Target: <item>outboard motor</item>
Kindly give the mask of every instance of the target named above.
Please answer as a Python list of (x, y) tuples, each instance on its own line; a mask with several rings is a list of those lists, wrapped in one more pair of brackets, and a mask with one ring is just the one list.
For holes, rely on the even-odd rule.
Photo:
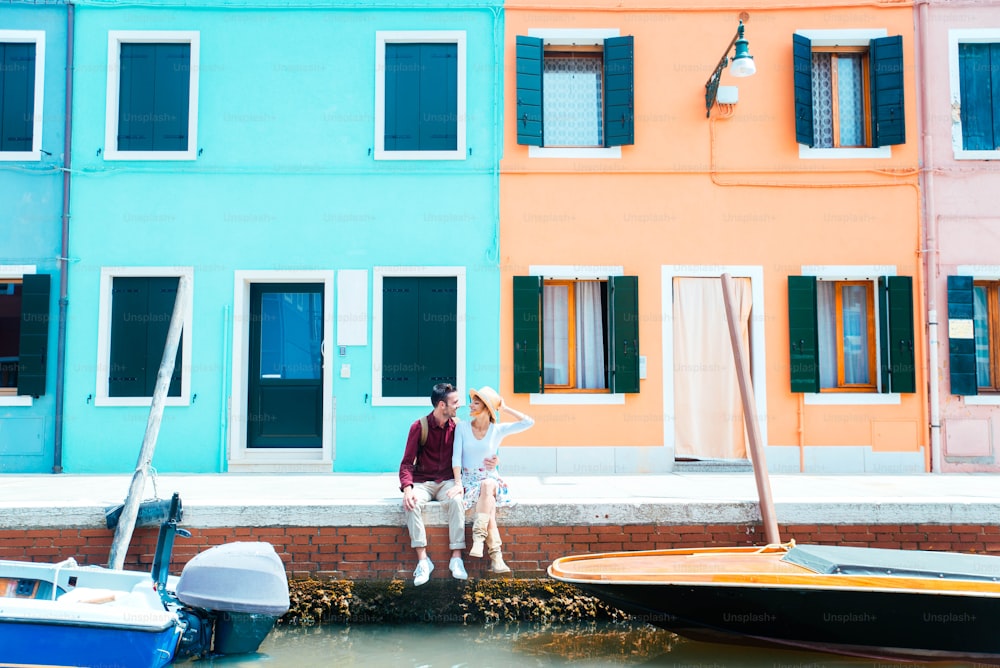
[(283, 564), (271, 544), (264, 542), (234, 542), (211, 548), (197, 555), (186, 564), (178, 581), (175, 594), (179, 601), (193, 610), (188, 610), (187, 615), (198, 616), (195, 610), (208, 611), (210, 617), (214, 618), (214, 654), (238, 654), (255, 652), (281, 615), (289, 609), (288, 583)]

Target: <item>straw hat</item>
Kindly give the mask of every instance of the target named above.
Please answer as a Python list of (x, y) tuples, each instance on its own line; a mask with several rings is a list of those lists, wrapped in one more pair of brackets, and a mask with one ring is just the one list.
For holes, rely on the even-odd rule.
[(492, 388), (487, 385), (477, 390), (473, 388), (469, 390), (470, 401), (475, 398), (479, 398), (485, 406), (489, 412), (491, 417), (491, 421), (497, 422), (497, 414), (501, 406), (502, 400), (499, 394)]

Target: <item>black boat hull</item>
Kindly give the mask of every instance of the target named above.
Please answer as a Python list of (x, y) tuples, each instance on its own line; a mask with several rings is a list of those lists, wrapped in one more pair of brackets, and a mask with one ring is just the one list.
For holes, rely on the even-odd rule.
[(576, 583), (578, 587), (639, 619), (692, 639), (829, 652), (876, 659), (921, 661), (952, 660), (1000, 665), (1000, 597), (870, 590), (827, 589), (794, 586), (637, 584)]

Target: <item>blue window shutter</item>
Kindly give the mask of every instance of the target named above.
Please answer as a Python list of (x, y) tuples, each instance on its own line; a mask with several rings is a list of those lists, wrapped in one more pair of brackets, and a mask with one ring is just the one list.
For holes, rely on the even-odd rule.
[(381, 363), (382, 395), (389, 397), (424, 396), (434, 384), (441, 382), (455, 383), (457, 378), (457, 279), (453, 277), (431, 277), (402, 276), (383, 278), (383, 349)]
[(606, 39), (604, 43), (604, 84), (605, 88), (604, 113), (605, 146), (634, 145), (634, 55), (633, 35)]
[[(148, 281), (148, 289), (146, 355), (146, 371), (144, 395), (152, 397), (162, 360), (179, 283), (179, 279), (175, 277), (151, 277), (143, 280)], [(179, 342), (167, 395), (173, 397), (180, 396), (182, 370), (183, 330)]]
[(0, 43), (0, 151), (28, 151), (32, 149), (33, 138), (34, 96), (36, 47), (35, 43)]
[(457, 150), (457, 45), (453, 43), (420, 44), (419, 99), (419, 150)]
[(872, 142), (874, 147), (905, 144), (904, 81), (902, 37), (898, 35), (870, 40), (869, 59), (871, 71), (871, 98)]
[(542, 312), (541, 308), (542, 288), (542, 279), (538, 276), (513, 276), (513, 376), (515, 393), (538, 393), (543, 391), (542, 372)]
[(517, 143), (523, 145), (543, 146), (543, 119), (542, 112), (544, 48), (542, 39), (523, 36), (516, 36), (516, 113)]
[[(947, 283), (949, 334), (949, 361), (950, 387), (952, 394), (969, 396), (978, 394), (978, 390), (974, 330), (974, 282), (972, 276), (948, 276)], [(953, 320), (968, 321), (962, 326), (951, 327)]]
[[(110, 397), (152, 397), (162, 359), (178, 284), (177, 277), (115, 277), (112, 282), (110, 355), (108, 392)], [(183, 346), (179, 345), (175, 362), (175, 367), (167, 396), (179, 396)]]
[(960, 102), (963, 148), (967, 150), (995, 150), (1000, 147), (1000, 113), (996, 113), (995, 101), (1000, 95), (1000, 72), (994, 71), (994, 67), (1000, 69), (1000, 44), (974, 43), (961, 43), (959, 49)]
[(38, 397), (45, 394), (49, 324), (50, 276), (47, 274), (23, 275), (21, 290), (21, 316), (18, 354), (19, 358), (17, 394)]
[(818, 310), (817, 305), (816, 280), (815, 276), (788, 276), (789, 333), (790, 339), (790, 366), (791, 392), (819, 393)]
[(812, 89), (812, 57), (811, 40), (798, 34), (793, 34), (793, 64), (794, 86), (795, 122), (796, 142), (812, 147), (814, 143), (814, 135)]
[(911, 393), (916, 392), (914, 345), (912, 278), (907, 276), (890, 276), (878, 278), (879, 295), (880, 339), (880, 367), (882, 376), (881, 389), (882, 393)]
[(158, 151), (185, 151), (189, 149), (188, 140), (190, 88), (190, 44), (185, 43), (151, 44), (154, 48), (156, 83), (154, 93), (152, 149)]
[(609, 318), (611, 325), (610, 345), (611, 349), (611, 376), (609, 386), (612, 393), (638, 393), (640, 389), (639, 376), (638, 285), (638, 276), (615, 276), (608, 279), (610, 295), (611, 311)]
[(152, 119), (155, 112), (155, 52), (153, 44), (121, 43), (120, 50), (119, 106), (118, 131), (118, 150), (126, 151), (153, 150), (153, 124)]

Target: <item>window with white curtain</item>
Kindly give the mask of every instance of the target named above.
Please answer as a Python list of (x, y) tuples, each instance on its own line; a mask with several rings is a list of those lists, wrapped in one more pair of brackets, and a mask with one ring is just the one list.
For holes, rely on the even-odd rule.
[(872, 281), (817, 281), (818, 346), (820, 369), (820, 390), (849, 389), (853, 391), (876, 390), (876, 365), (874, 285)]
[(543, 101), (544, 135), (544, 145), (550, 147), (603, 146), (603, 60), (601, 52), (567, 52), (546, 50), (543, 67), (543, 88), (545, 92)]
[(975, 281), (973, 291), (975, 353), (977, 386), (981, 392), (1000, 392), (1000, 281)]
[(607, 340), (607, 282), (599, 280), (545, 280), (543, 288), (543, 379), (546, 390), (561, 389), (608, 391), (606, 358)]
[(822, 50), (814, 47), (812, 59), (813, 65), (812, 77), (814, 144), (815, 148), (835, 148), (864, 147), (870, 145), (869, 119), (865, 116), (868, 84), (868, 56), (866, 48), (856, 47), (850, 51), (838, 50)]

